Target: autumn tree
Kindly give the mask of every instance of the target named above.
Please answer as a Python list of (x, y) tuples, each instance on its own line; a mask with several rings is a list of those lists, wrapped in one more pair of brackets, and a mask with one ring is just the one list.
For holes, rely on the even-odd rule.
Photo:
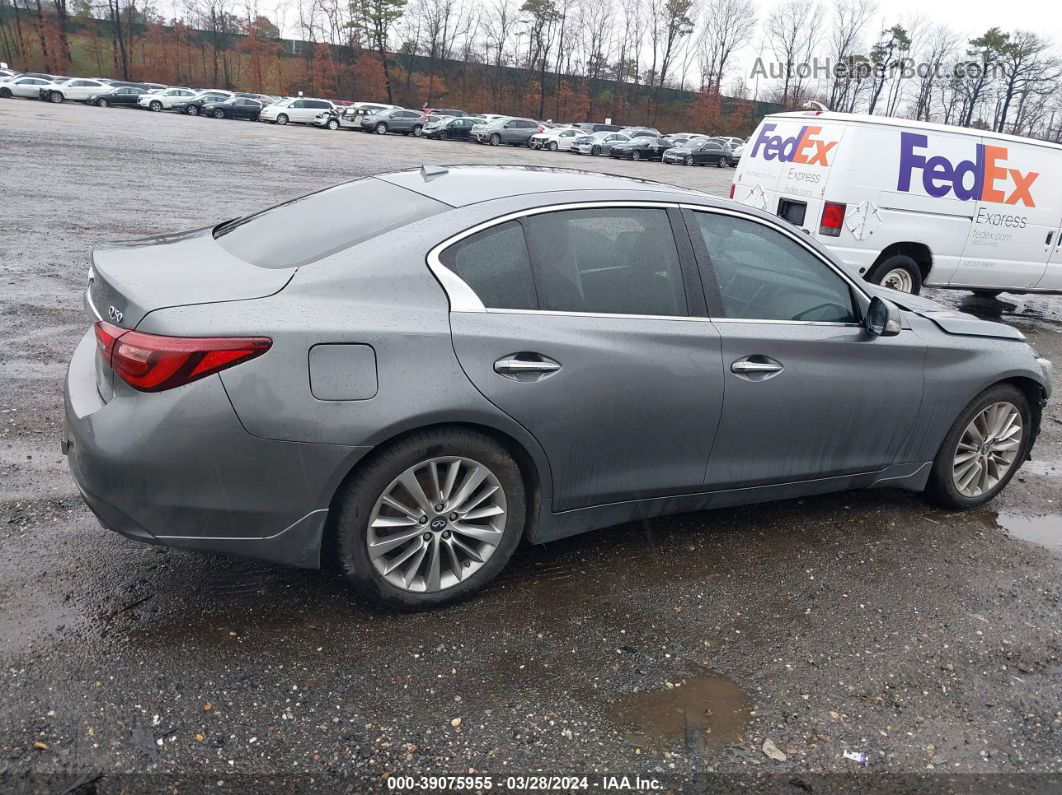
[(351, 26), (363, 32), (372, 48), (377, 53), (383, 73), (388, 104), (394, 104), (394, 96), (387, 54), (388, 38), (394, 25), (403, 15), (407, 0), (350, 0), (352, 21)]

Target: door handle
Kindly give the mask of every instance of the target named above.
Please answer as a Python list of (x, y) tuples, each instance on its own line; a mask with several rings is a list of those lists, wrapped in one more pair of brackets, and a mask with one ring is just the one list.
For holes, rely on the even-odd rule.
[(531, 381), (546, 377), (560, 370), (562, 365), (553, 359), (537, 354), (528, 354), (524, 353), (507, 356), (496, 361), (493, 366), (494, 371), (500, 375), (516, 380)]
[(733, 373), (745, 379), (759, 381), (768, 379), (783, 371), (784, 367), (781, 363), (769, 357), (761, 355), (752, 355), (737, 360), (732, 363), (730, 368)]

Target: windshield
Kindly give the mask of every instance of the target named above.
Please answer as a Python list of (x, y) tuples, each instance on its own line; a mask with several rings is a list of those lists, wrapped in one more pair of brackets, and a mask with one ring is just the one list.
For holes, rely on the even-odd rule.
[(299, 267), (321, 259), (387, 232), (449, 209), (448, 205), (375, 178), (365, 178), (304, 196), (253, 215), (222, 224), (214, 230), (214, 237), (225, 250), (244, 261), (266, 268)]

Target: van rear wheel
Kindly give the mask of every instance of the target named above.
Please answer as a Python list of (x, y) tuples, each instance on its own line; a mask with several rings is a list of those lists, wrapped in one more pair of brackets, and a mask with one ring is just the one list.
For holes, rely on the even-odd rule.
[(908, 255), (896, 254), (886, 258), (873, 267), (865, 278), (869, 282), (902, 292), (919, 295), (922, 284), (921, 272), (916, 261)]

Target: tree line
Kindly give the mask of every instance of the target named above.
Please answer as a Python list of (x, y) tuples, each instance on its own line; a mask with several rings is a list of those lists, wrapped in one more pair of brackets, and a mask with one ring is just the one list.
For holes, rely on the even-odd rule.
[(285, 0), (268, 11), (255, 0), (181, 0), (165, 14), (147, 0), (0, 0), (0, 54), (15, 67), (58, 73), (73, 72), (186, 85), (384, 101), (409, 106), (457, 107), (569, 121), (610, 118), (624, 123), (747, 135), (765, 111), (800, 108), (813, 99), (834, 110), (900, 116), (1062, 141), (1059, 87), (1062, 71), (1053, 42), (1036, 33), (993, 28), (979, 35), (963, 34), (921, 18), (895, 19), (882, 15), (873, 0), (781, 0), (761, 9), (740, 0)]

